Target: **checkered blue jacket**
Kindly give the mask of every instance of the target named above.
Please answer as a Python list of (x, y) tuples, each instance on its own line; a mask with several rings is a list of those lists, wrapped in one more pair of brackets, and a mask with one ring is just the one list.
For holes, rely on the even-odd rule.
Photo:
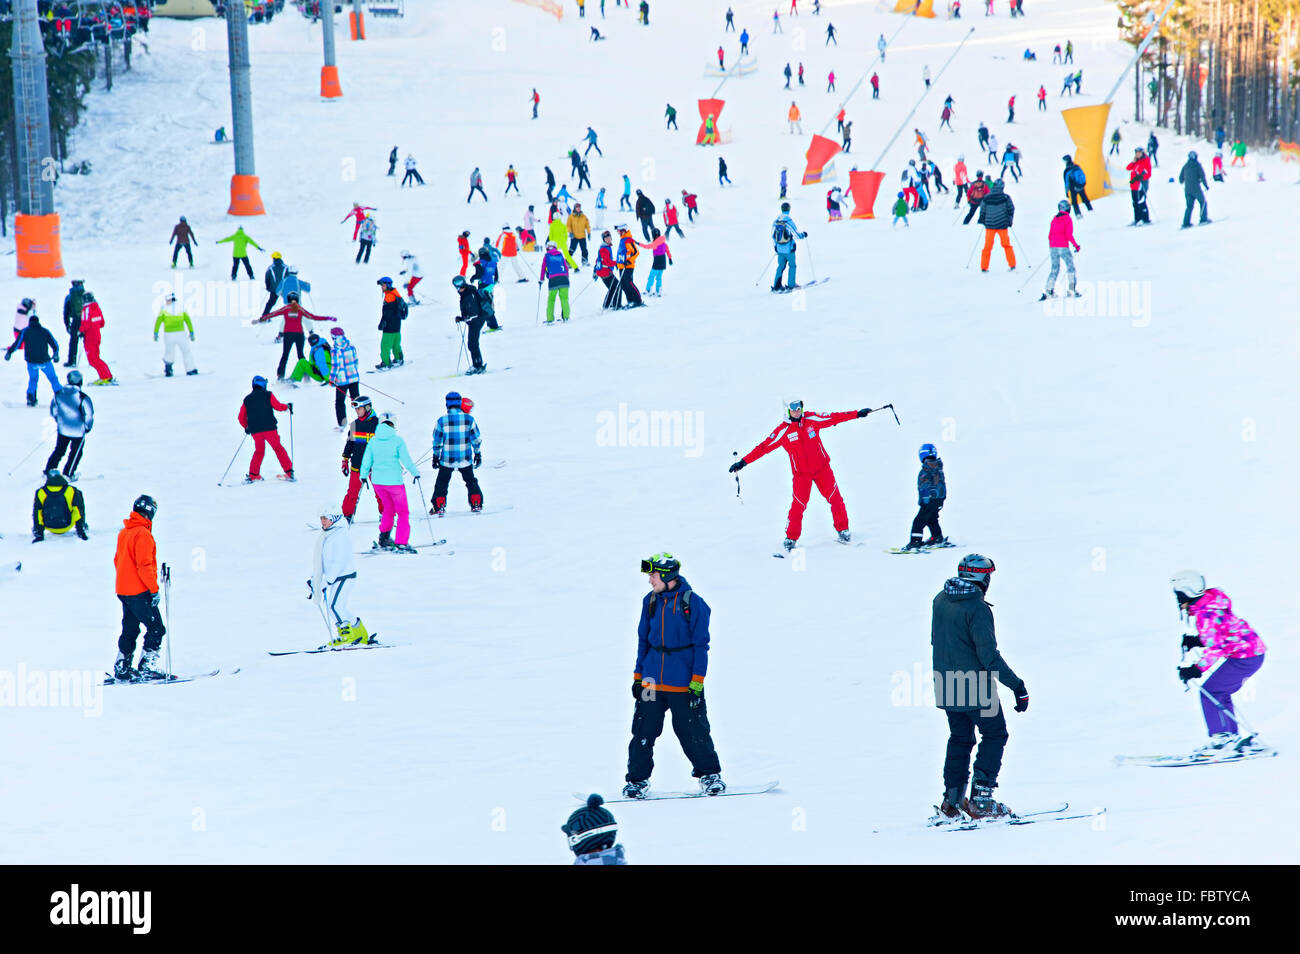
[(334, 336), (334, 344), (329, 383), (336, 386), (342, 386), (359, 382), (358, 359), (356, 349), (345, 336)]
[(440, 462), (441, 466), (460, 468), (472, 465), (474, 456), (481, 449), (481, 436), (476, 422), (473, 417), (457, 408), (451, 408), (438, 420), (433, 433), (432, 444), (434, 457)]

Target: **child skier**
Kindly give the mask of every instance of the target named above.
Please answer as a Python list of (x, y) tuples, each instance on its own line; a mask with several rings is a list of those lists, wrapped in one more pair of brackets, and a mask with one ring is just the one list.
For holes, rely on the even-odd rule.
[(313, 576), (307, 581), (309, 598), (316, 602), (328, 624), (333, 627), (335, 634), (327, 645), (332, 649), (341, 649), (361, 646), (374, 643), (359, 617), (353, 616), (350, 607), (350, 596), (356, 585), (357, 570), (352, 548), (349, 524), (335, 506), (326, 503), (317, 508), (322, 534), (316, 541), (313, 560)]
[(373, 548), (406, 553), (418, 552), (409, 543), (410, 532), (409, 511), (403, 475), (404, 471), (411, 474), (414, 481), (418, 483), (420, 476), (403, 439), (397, 435), (394, 416), (390, 413), (383, 413), (375, 433), (367, 443), (359, 470), (359, 476), (362, 481), (368, 480), (382, 502), (379, 540)]
[(602, 806), (605, 802), (599, 794), (590, 794), (585, 806), (574, 811), (560, 830), (567, 836), (568, 846), (575, 856), (574, 865), (627, 865), (623, 847), (617, 843), (617, 824), (612, 814)]
[[(909, 541), (902, 549), (906, 551), (915, 551), (927, 547), (941, 547), (949, 545), (940, 528), (938, 517), (946, 499), (946, 486), (942, 460), (938, 457), (935, 445), (927, 442), (919, 450), (918, 455), (922, 465), (917, 480), (919, 510), (913, 521)], [(922, 543), (922, 531), (928, 528), (931, 536)]]
[(1182, 636), (1182, 650), (1201, 649), (1199, 661), (1179, 668), (1179, 675), (1185, 684), (1202, 677), (1221, 660), (1220, 664), (1200, 688), (1203, 713), (1210, 741), (1196, 750), (1196, 754), (1210, 757), (1258, 751), (1264, 747), (1256, 742), (1253, 734), (1242, 733), (1235, 717), (1232, 695), (1263, 666), (1266, 646), (1248, 623), (1233, 614), (1231, 601), (1221, 589), (1207, 588), (1204, 576), (1197, 571), (1185, 570), (1176, 574), (1171, 581), (1182, 618), (1194, 622), (1196, 634)]
[(480, 513), (483, 507), (483, 494), (473, 470), (481, 465), (481, 436), (477, 423), (469, 411), (474, 405), (454, 390), (445, 395), (446, 412), (436, 422), (432, 440), (432, 462), (438, 469), (433, 495), (431, 514), (441, 517), (445, 515), (449, 485), (453, 471), (459, 471), (465, 484), (471, 513)]
[(893, 220), (890, 227), (894, 227), (900, 219), (904, 222), (905, 227), (910, 227), (907, 218), (908, 210), (909, 212), (907, 201), (903, 192), (898, 192), (896, 201), (892, 209), (893, 215)]
[(403, 287), (406, 294), (408, 303), (416, 305), (421, 303), (414, 297), (414, 289), (423, 278), (418, 261), (410, 251), (403, 249), (401, 253), (403, 267), (398, 274), (408, 276), (406, 283)]
[(655, 228), (652, 232), (652, 239), (650, 243), (636, 243), (641, 247), (651, 250), (653, 256), (650, 274), (646, 284), (645, 294), (649, 296), (662, 297), (662, 276), (666, 267), (672, 264), (672, 258), (666, 238), (662, 236), (659, 229)]

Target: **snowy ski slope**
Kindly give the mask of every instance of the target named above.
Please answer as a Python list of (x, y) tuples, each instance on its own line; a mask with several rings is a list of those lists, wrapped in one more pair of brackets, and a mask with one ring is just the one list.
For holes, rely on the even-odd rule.
[[(159, 557), (173, 565), (172, 650), (176, 671), (243, 670), (187, 685), (111, 688), (85, 706), (41, 706), (33, 693), (3, 713), (3, 860), (19, 862), (568, 862), (559, 827), (582, 790), (617, 795), (626, 759), (641, 557), (669, 549), (714, 613), (708, 703), (725, 779), (738, 784), (782, 780), (773, 795), (614, 806), (630, 862), (1283, 862), (1297, 854), (1288, 798), (1298, 779), (1291, 481), (1297, 466), (1293, 243), (1300, 197), (1294, 169), (1257, 155), (1208, 194), (1212, 226), (1180, 233), (1181, 187), (1166, 182), (1194, 147), (1208, 170), (1213, 145), (1163, 131), (1150, 228), (1134, 231), (1126, 194), (1100, 200), (1076, 227), (1080, 282), (1136, 283), (1125, 315), (1050, 315), (1036, 302), (1045, 268), (1017, 292), (1043, 256), (1068, 140), (1050, 47), (1073, 38), (1085, 104), (1097, 103), (1127, 60), (1110, 4), (1082, 0), (1028, 3), (1028, 17), (904, 22), (881, 3), (829, 1), (772, 37), (769, 3), (733, 3), (762, 68), (722, 87), (732, 188), (718, 189), (715, 151), (694, 146), (695, 102), (717, 86), (702, 74), (719, 42), (738, 54), (717, 2), (653, 2), (648, 29), (611, 3), (597, 44), (571, 4), (561, 22), (521, 3), (410, 3), (404, 23), (371, 23), (364, 45), (337, 34), (343, 101), (319, 101), (320, 29), (291, 14), (250, 30), (258, 170), (267, 216), (241, 222), (263, 248), (234, 308), (215, 299), (226, 288), (230, 150), (206, 143), (229, 118), (224, 25), (155, 20), (136, 70), (97, 94), (73, 145), (95, 174), (60, 180), (64, 265), (98, 295), (107, 317), (104, 352), (122, 387), (91, 390), (98, 416), (82, 467), (92, 538), (26, 542), (44, 447), (6, 480), (0, 561), (24, 560), (23, 574), (4, 583), (12, 612), (0, 671), (102, 673), (115, 655), (114, 536), (136, 493), (156, 496)], [(416, 252), (427, 276), (403, 337), (410, 365), (373, 381), (404, 404), (371, 392), (419, 456), (452, 386), (473, 397), (484, 440), (483, 492), (506, 513), (438, 522), (456, 554), (362, 559), (357, 611), (396, 651), (269, 658), (266, 651), (319, 645), (324, 627), (305, 594), (316, 502), (343, 495), (330, 391), (273, 389), (294, 404), (295, 485), (216, 486), (242, 435), (235, 416), (252, 374), (274, 374), (273, 328), (251, 327), (271, 249), (302, 268), (316, 312), (338, 316), (369, 366), (378, 361), (378, 275), (396, 273), (402, 247)], [(601, 315), (588, 272), (574, 278), (574, 318), (566, 327), (535, 327), (535, 286), (503, 284), (497, 298), (504, 334), (483, 336), (489, 375), (452, 381), (460, 340), (451, 319), (456, 234), (468, 227), (475, 244), (544, 205), (543, 164), (567, 182), (566, 152), (592, 124), (601, 136), (590, 170), (615, 207), (624, 171), (655, 201), (697, 191), (703, 215), (675, 240), (663, 296), (642, 310)], [(949, 837), (920, 829), (940, 793), (946, 721), (927, 701), (930, 600), (968, 549), (998, 562), (991, 590), (1003, 653), (1031, 687), (1031, 710), (1013, 715), (998, 796), (1014, 807), (1107, 807), (1105, 819)], [(1111, 766), (1112, 755), (1185, 751), (1203, 741), (1200, 707), (1175, 676), (1179, 623), (1167, 578), (1185, 565), (1205, 571), (1271, 648), (1241, 707), (1282, 757), (1174, 774)], [(977, 227), (955, 224), (950, 196), (892, 231), (887, 213), (917, 125), (928, 133), (947, 182), (959, 151), (975, 171), (979, 120), (1023, 149), (1024, 181), (1012, 183), (1021, 269), (965, 267)], [(866, 86), (847, 106), (859, 168), (866, 169), (918, 100), (927, 63), (936, 85), (885, 159), (879, 221), (826, 223), (823, 187), (797, 187), (808, 136), (788, 136), (782, 66), (804, 60), (809, 86), (796, 93), (807, 134), (821, 130), (875, 55), (875, 38), (898, 28), (874, 103)], [(824, 411), (895, 404), (902, 424), (875, 414), (825, 434), (858, 548), (836, 547), (826, 504), (815, 496), (805, 520), (806, 565), (775, 559), (789, 502), (789, 466), (779, 454), (742, 471), (742, 501), (725, 468), (777, 425), (787, 396)], [(962, 548), (896, 560), (915, 511), (916, 447), (938, 443), (950, 485), (942, 525)], [(769, 234), (780, 167), (789, 166), (802, 278), (834, 276), (805, 296), (769, 296)], [(162, 380), (151, 329), (160, 295), (177, 281), (195, 319), (200, 378)], [(621, 414), (681, 412), (676, 446), (642, 446), (616, 426)], [(378, 207), (379, 242), (370, 266), (356, 266), (343, 216), (353, 201)], [(7, 267), (1, 300), (32, 296), (54, 329), (67, 281), (15, 280)], [(198, 269), (170, 271), (166, 239), (181, 213), (201, 238)], [(4, 409), (13, 460), (47, 432), (45, 412)], [(652, 785), (690, 787), (689, 766), (666, 730)], [(391, 146), (416, 155), (427, 187), (402, 191), (384, 173)], [(4, 365), (6, 396), (21, 402), (23, 365)], [(515, 163), (525, 196), (502, 201), (505, 166)], [(463, 201), (476, 164), (492, 201)], [(946, 94), (955, 96), (954, 134), (936, 129)], [(938, 69), (970, 26), (976, 33), (943, 77)], [(1131, 116), (1132, 85), (1124, 86), (1110, 126)], [(1122, 123), (1126, 157), (1148, 131)], [(680, 132), (663, 130), (664, 102), (678, 107)], [(531, 87), (542, 94), (540, 119), (528, 119)], [(839, 30), (839, 47), (823, 46), (826, 19)], [(1040, 81), (1052, 109), (1034, 109)], [(822, 92), (833, 67), (841, 93)], [(451, 509), (467, 509), (457, 480)]]

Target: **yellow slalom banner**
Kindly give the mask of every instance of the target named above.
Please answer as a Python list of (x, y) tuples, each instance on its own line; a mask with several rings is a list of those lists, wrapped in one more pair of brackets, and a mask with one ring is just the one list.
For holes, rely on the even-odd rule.
[(933, 0), (898, 0), (893, 11), (897, 13), (903, 13), (930, 18), (934, 18)]
[(1083, 170), (1087, 178), (1085, 193), (1090, 200), (1095, 200), (1109, 194), (1114, 188), (1110, 182), (1103, 150), (1106, 127), (1111, 106), (1108, 102), (1100, 105), (1071, 108), (1060, 112), (1075, 145), (1074, 160)]
[(521, 3), (525, 5), (540, 8), (543, 12), (553, 14), (558, 20), (562, 20), (564, 12), (562, 4), (554, 0), (514, 0), (514, 2)]

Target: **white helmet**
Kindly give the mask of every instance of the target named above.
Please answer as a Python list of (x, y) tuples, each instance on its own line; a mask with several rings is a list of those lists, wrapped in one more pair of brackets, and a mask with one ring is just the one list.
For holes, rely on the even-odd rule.
[(328, 518), (332, 525), (343, 519), (343, 515), (340, 508), (336, 503), (330, 502), (322, 502), (317, 509), (317, 516)]
[(409, 250), (403, 249), (400, 253), (400, 257), (404, 259), (412, 258), (412, 256)]
[(1206, 583), (1203, 575), (1196, 570), (1181, 570), (1174, 575), (1170, 582), (1173, 589), (1180, 598), (1180, 603), (1187, 602), (1198, 598), (1206, 592)]
[(384, 411), (379, 415), (381, 423), (386, 423), (396, 428), (396, 422), (395, 415), (391, 412)]

